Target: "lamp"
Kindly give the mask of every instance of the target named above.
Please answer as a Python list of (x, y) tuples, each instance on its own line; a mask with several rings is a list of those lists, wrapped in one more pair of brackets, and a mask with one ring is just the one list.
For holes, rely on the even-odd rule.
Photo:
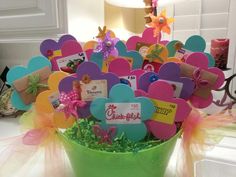
[[(130, 8), (145, 8), (145, 5), (144, 0), (104, 0), (108, 3), (115, 6)], [(185, 0), (158, 0), (158, 7), (161, 7), (176, 3), (184, 1), (187, 1)]]

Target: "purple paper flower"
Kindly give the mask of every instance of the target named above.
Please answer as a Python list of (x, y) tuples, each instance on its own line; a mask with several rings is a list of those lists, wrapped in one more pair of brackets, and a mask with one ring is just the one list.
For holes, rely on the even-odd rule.
[[(62, 80), (61, 81), (59, 85), (59, 91), (62, 92), (68, 93), (72, 91), (73, 89), (73, 82), (76, 81), (82, 81), (85, 76), (90, 76), (88, 77), (92, 80), (107, 80), (107, 90), (109, 94), (109, 91), (113, 85), (120, 83), (120, 81), (118, 77), (112, 73), (102, 73), (99, 68), (95, 63), (89, 62), (83, 62), (82, 64), (78, 66), (76, 74), (72, 76), (69, 76), (65, 78)], [(79, 117), (84, 118), (85, 118), (91, 115), (90, 112), (90, 105), (91, 101), (87, 101), (85, 106), (80, 108), (78, 111), (78, 113)]]
[(61, 49), (62, 46), (65, 42), (73, 40), (73, 41), (77, 41), (76, 40), (73, 36), (69, 35), (64, 35), (57, 41), (59, 42), (52, 40), (54, 39), (47, 39), (45, 40), (40, 44), (40, 48), (41, 54), (45, 56), (45, 57), (49, 57), (53, 56), (53, 52)]
[(148, 72), (144, 74), (140, 77), (139, 84), (139, 88), (147, 92), (149, 87), (151, 83), (157, 80), (164, 80), (168, 82), (172, 85), (174, 90), (176, 89), (177, 85), (181, 88), (179, 89), (181, 89), (178, 97), (181, 98), (186, 99), (190, 98), (194, 91), (195, 84), (194, 83), (190, 78), (180, 76), (180, 69), (179, 65), (173, 62), (168, 62), (170, 63), (166, 63), (160, 67), (158, 74), (154, 72)]

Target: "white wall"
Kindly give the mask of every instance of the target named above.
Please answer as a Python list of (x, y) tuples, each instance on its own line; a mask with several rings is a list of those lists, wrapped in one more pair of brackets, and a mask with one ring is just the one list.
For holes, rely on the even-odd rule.
[(68, 9), (68, 27), (69, 33), (75, 36), (79, 41), (83, 41), (84, 42), (92, 39), (97, 35), (98, 31), (98, 26), (103, 26), (104, 24), (104, 0), (68, 0), (68, 5), (67, 3)]
[(16, 65), (22, 65), (26, 64), (29, 59), (33, 56), (39, 55), (40, 54), (39, 45), (39, 41), (38, 43), (34, 42), (36, 43), (0, 43), (0, 73), (1, 73), (3, 68), (7, 65), (10, 67)]
[[(78, 40), (83, 42), (85, 41), (92, 40), (94, 36), (96, 36), (98, 32), (97, 28), (104, 25), (104, 0), (67, 0), (67, 8), (68, 27), (69, 33), (75, 36)], [(19, 41), (7, 41), (4, 43), (0, 43), (0, 74), (5, 65), (11, 66), (21, 64), (26, 64), (27, 62), (32, 56), (39, 55), (40, 53), (39, 47), (41, 42), (44, 39), (33, 39), (31, 40), (27, 40), (27, 42), (18, 40)]]

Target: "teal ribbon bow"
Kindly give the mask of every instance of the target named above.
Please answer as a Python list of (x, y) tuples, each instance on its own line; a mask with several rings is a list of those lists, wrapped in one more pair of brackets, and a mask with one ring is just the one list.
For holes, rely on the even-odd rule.
[(31, 94), (35, 96), (37, 95), (39, 89), (42, 88), (48, 88), (48, 85), (44, 84), (41, 84), (40, 81), (40, 76), (38, 75), (32, 75), (28, 76), (28, 88), (26, 89), (26, 93), (29, 94)]
[(153, 60), (158, 59), (162, 64), (164, 61), (160, 55), (162, 53), (163, 49), (164, 48), (158, 45), (155, 45), (155, 49), (151, 51), (152, 52), (145, 57), (149, 59), (149, 62), (153, 62)]

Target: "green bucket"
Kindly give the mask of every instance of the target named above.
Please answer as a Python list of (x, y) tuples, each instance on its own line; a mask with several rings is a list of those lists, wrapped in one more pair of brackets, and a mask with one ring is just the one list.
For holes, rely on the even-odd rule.
[(94, 150), (83, 146), (79, 144), (72, 140), (70, 140), (66, 137), (62, 136), (67, 154), (70, 160), (73, 169), (75, 173), (76, 177), (163, 177), (171, 155), (175, 146), (177, 140), (181, 133), (180, 132), (167, 141), (155, 147), (148, 149), (140, 151), (137, 153), (127, 152), (129, 153), (114, 153)]

